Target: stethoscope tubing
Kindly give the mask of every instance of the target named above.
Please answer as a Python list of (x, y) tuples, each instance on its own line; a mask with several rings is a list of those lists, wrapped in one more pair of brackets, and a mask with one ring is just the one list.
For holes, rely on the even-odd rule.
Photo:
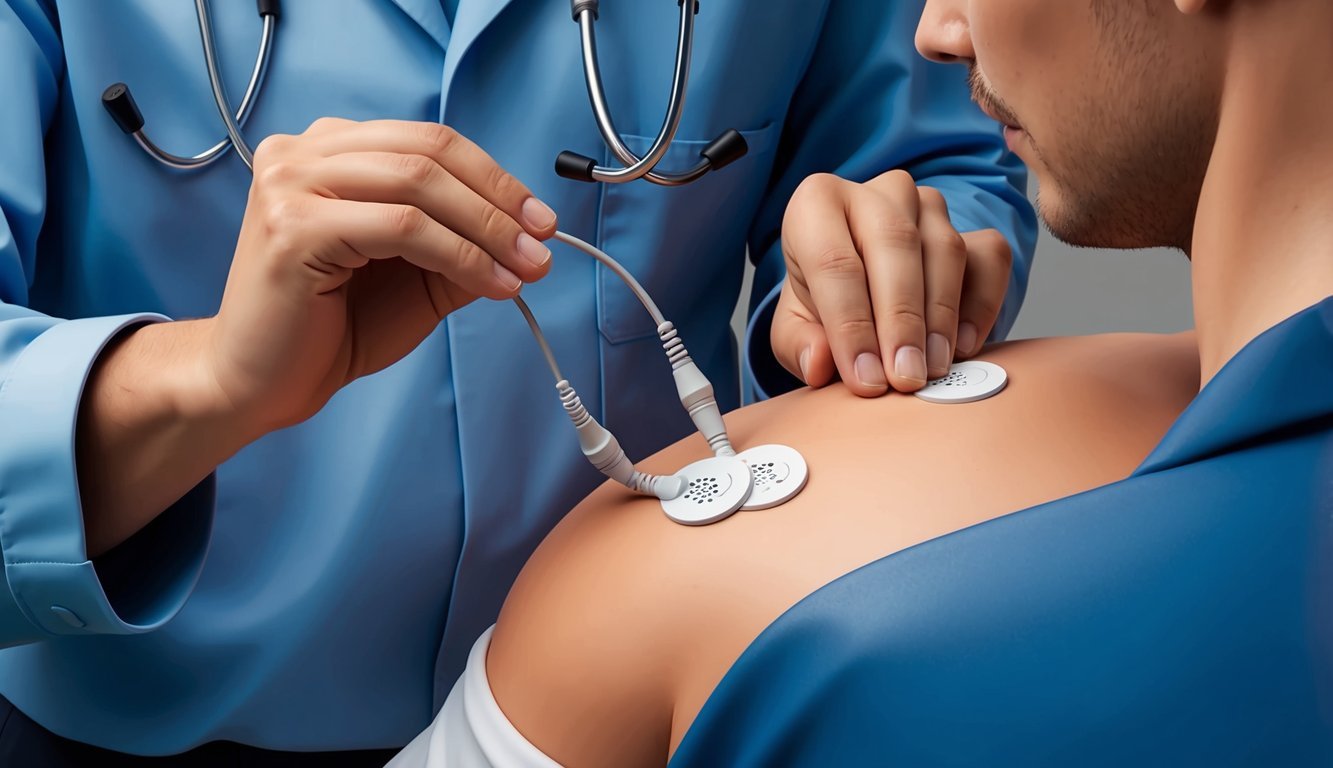
[[(255, 61), (244, 95), (233, 119), (227, 106), (222, 107), (224, 125), (228, 125), (228, 135), (206, 150), (191, 156), (178, 155), (164, 149), (151, 139), (144, 128), (144, 120), (127, 86), (122, 83), (114, 84), (104, 92), (103, 101), (118, 123), (146, 153), (164, 165), (179, 170), (195, 170), (204, 168), (219, 160), (232, 146), (239, 146), (238, 154), (249, 167), (252, 163), (252, 154), (243, 139), (237, 144), (235, 139), (240, 135), (240, 129), (248, 120), (262, 88), (273, 50), (277, 23), (277, 11), (261, 12), (263, 28)], [(213, 37), (207, 0), (196, 0), (196, 15), (216, 105), (218, 91), (226, 92), (222, 85)]]
[[(749, 150), (743, 137), (735, 130), (727, 130), (700, 152), (701, 159), (689, 170), (673, 173), (655, 170), (674, 141), (682, 119), (690, 71), (698, 0), (677, 0), (681, 10), (670, 100), (659, 133), (643, 157), (636, 156), (625, 144), (615, 126), (601, 78), (594, 25), (598, 15), (598, 0), (572, 0), (573, 15), (580, 28), (585, 82), (597, 126), (613, 155), (626, 165), (621, 168), (599, 167), (593, 159), (566, 151), (555, 161), (558, 175), (587, 182), (624, 183), (642, 178), (661, 186), (678, 187), (697, 180), (711, 170), (718, 170), (744, 155)], [(175, 155), (159, 146), (144, 131), (144, 120), (126, 84), (115, 83), (103, 92), (103, 103), (122, 130), (131, 135), (144, 152), (162, 164), (178, 170), (196, 170), (212, 165), (232, 147), (248, 169), (253, 170), (253, 152), (242, 132), (263, 87), (273, 49), (279, 12), (279, 0), (255, 0), (263, 27), (257, 56), (241, 104), (233, 117), (219, 65), (209, 0), (195, 0), (196, 17), (214, 103), (228, 136), (206, 150), (192, 156)]]
[[(199, 27), (211, 89), (218, 112), (227, 130), (229, 140), (248, 169), (253, 171), (253, 152), (244, 139), (239, 123), (232, 115), (219, 67), (208, 0), (195, 0), (195, 4)], [(267, 69), (267, 58), (261, 57), (256, 67), (261, 80), (263, 71)], [(264, 16), (265, 30), (271, 27), (273, 16)]]
[(645, 177), (650, 181), (666, 186), (682, 186), (702, 176), (711, 168), (708, 159), (703, 159), (693, 168), (683, 173), (669, 174), (654, 171), (674, 140), (683, 112), (692, 55), (695, 12), (682, 2), (678, 34), (678, 41), (670, 99), (661, 129), (651, 148), (642, 158), (636, 157), (623, 142), (610, 112), (600, 74), (595, 31), (595, 12), (591, 9), (583, 9), (578, 16), (582, 42), (582, 53), (586, 84), (593, 112), (600, 132), (613, 153), (626, 167), (619, 169), (594, 167), (590, 173), (594, 181), (609, 183), (622, 183)]

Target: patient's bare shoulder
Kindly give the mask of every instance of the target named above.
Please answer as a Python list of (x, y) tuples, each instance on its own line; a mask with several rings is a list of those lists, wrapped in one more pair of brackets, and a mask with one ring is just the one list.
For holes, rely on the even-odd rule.
[[(934, 537), (1123, 478), (1144, 458), (1199, 387), (1193, 335), (1116, 335), (1017, 342), (990, 347), (981, 357), (1006, 367), (1011, 383), (999, 397), (968, 405), (935, 405), (901, 394), (863, 401), (839, 386), (797, 392), (729, 414), (729, 431), (737, 448), (775, 442), (799, 448), (810, 465), (810, 483), (799, 497), (778, 509), (739, 513), (712, 527), (688, 528), (669, 522), (656, 502), (604, 485), (569, 514), (530, 560), (510, 593), (494, 636), (487, 666), (498, 703), (522, 733), (554, 758), (569, 765), (662, 764), (727, 669), (762, 629), (806, 595), (861, 565)], [(708, 454), (696, 435), (641, 463), (648, 470), (666, 473)]]

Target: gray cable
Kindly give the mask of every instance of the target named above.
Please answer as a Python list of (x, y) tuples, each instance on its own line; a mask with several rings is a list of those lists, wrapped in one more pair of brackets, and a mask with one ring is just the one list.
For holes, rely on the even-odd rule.
[(591, 256), (612, 270), (631, 290), (652, 317), (656, 325), (660, 327), (667, 322), (662, 313), (647, 292), (632, 274), (618, 262), (607, 254), (594, 246), (578, 238), (558, 230), (552, 238), (571, 246)]
[(547, 340), (544, 335), (535, 317), (526, 303), (520, 296), (515, 296), (513, 301), (524, 316), (557, 382), (565, 380)]

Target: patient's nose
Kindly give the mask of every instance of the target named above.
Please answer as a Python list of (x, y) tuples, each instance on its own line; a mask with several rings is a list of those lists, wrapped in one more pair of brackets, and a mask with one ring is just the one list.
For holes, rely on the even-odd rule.
[(928, 0), (917, 30), (915, 41), (919, 53), (929, 60), (940, 63), (968, 62), (975, 58), (966, 11), (967, 0)]

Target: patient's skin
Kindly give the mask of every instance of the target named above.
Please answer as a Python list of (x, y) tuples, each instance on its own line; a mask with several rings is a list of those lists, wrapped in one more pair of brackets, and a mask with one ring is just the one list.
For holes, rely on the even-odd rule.
[[(810, 483), (798, 497), (776, 509), (739, 513), (718, 524), (694, 529), (669, 522), (656, 502), (607, 484), (586, 499), (549, 536), (521, 573), (502, 611), (487, 660), (492, 689), (502, 710), (524, 736), (554, 759), (569, 766), (662, 765), (723, 675), (751, 641), (783, 612), (814, 590), (860, 566), (905, 548), (1013, 512), (1123, 479), (1140, 463), (1199, 389), (1199, 366), (1193, 333), (1170, 336), (1129, 334), (1017, 342), (991, 347), (979, 357), (1007, 368), (1009, 387), (991, 400), (961, 405), (931, 404), (903, 394), (865, 401), (840, 386), (801, 391), (735, 412), (726, 419), (737, 450), (774, 441), (800, 449), (810, 465)], [(693, 436), (641, 463), (648, 470), (667, 473), (708, 454), (703, 439)]]

